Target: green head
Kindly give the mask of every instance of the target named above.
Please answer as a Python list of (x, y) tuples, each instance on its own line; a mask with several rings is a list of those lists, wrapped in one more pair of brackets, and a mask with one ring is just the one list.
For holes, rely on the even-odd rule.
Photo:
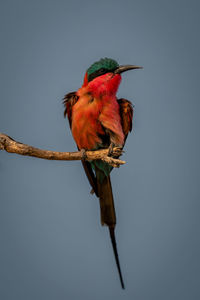
[(133, 69), (141, 69), (142, 67), (137, 66), (133, 65), (129, 65), (119, 66), (119, 64), (115, 60), (108, 58), (103, 58), (98, 61), (94, 63), (88, 68), (87, 72), (87, 76), (88, 82), (92, 81), (93, 79), (97, 77), (111, 72), (117, 74), (119, 74), (125, 71)]
[(108, 58), (103, 58), (98, 61), (94, 63), (89, 67), (87, 71), (88, 77), (88, 82), (92, 80), (98, 76), (100, 76), (109, 72), (114, 72), (119, 66), (119, 65), (115, 60)]

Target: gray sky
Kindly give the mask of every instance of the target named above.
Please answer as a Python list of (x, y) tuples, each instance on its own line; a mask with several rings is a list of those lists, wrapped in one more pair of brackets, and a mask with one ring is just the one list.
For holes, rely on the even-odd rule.
[(200, 298), (200, 246), (199, 235), (200, 221), (199, 214), (200, 204), (199, 169), (200, 165), (199, 116), (200, 107), (199, 96), (200, 45), (199, 38), (199, 1), (165, 1), (104, 1), (53, 1), (7, 0), (0, 3), (0, 66), (1, 103), (0, 108), (0, 131), (22, 142), (49, 150), (68, 151), (76, 150), (67, 122), (63, 117), (62, 99), (65, 93), (76, 90), (81, 86), (85, 70), (95, 61), (102, 57), (110, 57), (122, 64), (136, 64), (145, 66), (143, 70), (124, 73), (118, 96), (127, 98), (135, 104), (134, 127), (133, 133), (129, 135), (123, 158), (127, 161), (126, 165), (112, 172), (112, 180), (118, 220), (116, 234), (122, 270), (126, 287), (125, 291), (121, 290), (107, 229), (100, 226), (98, 200), (89, 193), (90, 188), (81, 166), (80, 162), (64, 162), (46, 161), (0, 152), (0, 186), (1, 190), (0, 211), (0, 298), (4, 300), (85, 299), (184, 300)]

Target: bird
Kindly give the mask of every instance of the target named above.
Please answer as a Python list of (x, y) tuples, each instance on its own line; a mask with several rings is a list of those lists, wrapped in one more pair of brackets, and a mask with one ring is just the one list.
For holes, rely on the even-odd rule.
[[(109, 153), (112, 155), (113, 147), (123, 148), (125, 144), (128, 134), (132, 130), (133, 106), (131, 102), (123, 98), (118, 99), (116, 94), (121, 81), (121, 74), (129, 70), (136, 69), (141, 69), (142, 67), (135, 65), (119, 65), (116, 60), (107, 57), (95, 62), (86, 70), (82, 86), (77, 91), (66, 94), (63, 99), (64, 107), (65, 105), (64, 116), (68, 116), (69, 125), (74, 139), (78, 148), (83, 154), (88, 150), (109, 149)], [(122, 289), (125, 289), (124, 281), (122, 275), (117, 248), (115, 235), (116, 217), (113, 194), (112, 189), (110, 175), (112, 168), (109, 164), (100, 160), (89, 161), (82, 159), (82, 164), (92, 189), (91, 193), (95, 193), (99, 199), (101, 224), (108, 226), (116, 264)]]

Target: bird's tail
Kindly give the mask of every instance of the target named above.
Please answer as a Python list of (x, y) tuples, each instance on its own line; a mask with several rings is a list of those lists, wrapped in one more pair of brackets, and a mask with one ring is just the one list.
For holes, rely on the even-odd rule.
[(100, 203), (101, 223), (102, 225), (106, 225), (110, 227), (110, 226), (114, 227), (116, 223), (116, 217), (112, 189), (110, 178), (110, 175), (106, 176), (104, 174), (103, 179), (104, 180), (98, 178), (99, 176), (98, 172), (102, 172), (101, 171), (97, 171), (96, 173), (97, 177), (97, 182), (98, 194)]
[(125, 289), (124, 283), (121, 270), (120, 265), (118, 254), (116, 242), (115, 235), (115, 230), (114, 232), (115, 228), (113, 227), (109, 227), (110, 236), (112, 244), (114, 254), (117, 267), (120, 279), (122, 289)]
[(98, 193), (100, 204), (101, 217), (101, 221), (102, 225), (106, 225), (109, 227), (109, 231), (113, 249), (114, 254), (117, 267), (120, 279), (121, 285), (123, 289), (125, 288), (121, 271), (117, 248), (115, 236), (115, 232), (116, 218), (115, 211), (114, 202), (111, 183), (110, 179), (110, 175), (106, 176), (104, 175), (102, 180), (102, 177), (101, 170), (96, 170), (97, 181), (97, 185)]

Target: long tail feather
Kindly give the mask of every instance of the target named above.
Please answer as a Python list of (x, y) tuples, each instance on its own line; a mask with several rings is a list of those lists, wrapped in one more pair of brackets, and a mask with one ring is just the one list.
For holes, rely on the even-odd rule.
[(122, 289), (125, 289), (124, 283), (121, 270), (120, 265), (118, 254), (116, 242), (115, 236), (114, 227), (109, 227), (110, 236), (112, 244), (114, 254), (117, 267), (120, 279)]
[(119, 258), (117, 248), (114, 229), (115, 229), (116, 219), (115, 211), (114, 202), (111, 183), (110, 178), (110, 176), (104, 176), (103, 181), (102, 179), (102, 174), (99, 174), (100, 170), (96, 170), (98, 191), (100, 203), (101, 217), (101, 221), (102, 225), (106, 224), (109, 228), (109, 231), (113, 249), (114, 254), (117, 267), (121, 284), (122, 288), (125, 289), (124, 283), (120, 266)]
[(102, 174), (100, 170), (96, 170), (97, 178), (97, 182), (98, 192), (100, 204), (101, 221), (102, 225), (113, 226), (115, 226), (116, 222), (116, 217), (112, 189), (110, 178), (110, 176), (105, 176), (103, 173), (103, 180), (102, 178)]

